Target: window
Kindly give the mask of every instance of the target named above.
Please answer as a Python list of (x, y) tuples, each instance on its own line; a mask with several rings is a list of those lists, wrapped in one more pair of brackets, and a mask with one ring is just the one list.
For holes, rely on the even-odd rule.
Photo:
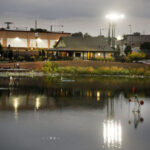
[(81, 57), (81, 53), (75, 53), (75, 57)]

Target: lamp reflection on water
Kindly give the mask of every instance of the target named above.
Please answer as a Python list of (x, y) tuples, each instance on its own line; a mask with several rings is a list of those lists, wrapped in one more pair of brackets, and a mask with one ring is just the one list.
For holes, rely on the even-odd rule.
[(39, 109), (41, 104), (40, 103), (40, 98), (38, 97), (37, 96), (35, 104), (35, 108), (38, 110)]
[(15, 111), (14, 116), (17, 121), (18, 118), (18, 111), (19, 103), (19, 99), (17, 98), (16, 97), (13, 101), (13, 106)]
[(100, 91), (97, 91), (97, 101), (100, 101)]
[(114, 99), (109, 99), (111, 98), (107, 99), (107, 120), (106, 118), (103, 122), (103, 133), (104, 145), (105, 145), (109, 148), (121, 148), (122, 144), (122, 129), (121, 122), (117, 120), (115, 120), (115, 113), (114, 109), (115, 111), (114, 104)]
[(105, 144), (109, 147), (115, 147), (120, 148), (122, 143), (122, 130), (121, 123), (113, 120), (104, 120), (103, 125), (103, 132), (104, 144)]

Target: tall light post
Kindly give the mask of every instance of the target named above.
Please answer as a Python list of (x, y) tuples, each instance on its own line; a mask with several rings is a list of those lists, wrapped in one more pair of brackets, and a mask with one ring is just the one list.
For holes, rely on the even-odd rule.
[(116, 27), (115, 29), (116, 23), (116, 22), (124, 18), (124, 15), (123, 14), (119, 14), (114, 13), (106, 15), (106, 19), (110, 20), (109, 21), (108, 37), (108, 42), (111, 47), (115, 47), (115, 34), (116, 30), (115, 32)]

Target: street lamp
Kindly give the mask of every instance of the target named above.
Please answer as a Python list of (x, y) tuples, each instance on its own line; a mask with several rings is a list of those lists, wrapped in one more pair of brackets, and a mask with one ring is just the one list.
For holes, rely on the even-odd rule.
[(115, 25), (117, 21), (124, 19), (125, 15), (124, 17), (124, 14), (111, 13), (111, 14), (106, 15), (106, 19), (110, 20), (109, 21), (108, 37), (108, 42), (111, 47), (115, 47)]

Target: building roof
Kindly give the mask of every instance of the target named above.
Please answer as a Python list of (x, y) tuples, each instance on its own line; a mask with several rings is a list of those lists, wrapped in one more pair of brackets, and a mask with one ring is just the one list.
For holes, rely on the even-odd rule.
[(28, 30), (16, 29), (12, 30), (14, 29), (10, 29), (0, 28), (0, 33), (1, 31), (4, 32), (2, 31), (9, 32), (28, 32), (33, 33), (37, 32), (40, 33), (44, 33), (57, 34), (67, 34), (71, 35), (71, 33), (67, 32), (59, 31), (61, 32), (57, 31), (51, 31), (53, 32), (46, 30), (41, 31), (39, 30)]
[(61, 37), (60, 39), (55, 46), (55, 49), (58, 50), (62, 50), (83, 51), (114, 51), (108, 44), (103, 36), (91, 37), (93, 36), (70, 36), (68, 37)]

